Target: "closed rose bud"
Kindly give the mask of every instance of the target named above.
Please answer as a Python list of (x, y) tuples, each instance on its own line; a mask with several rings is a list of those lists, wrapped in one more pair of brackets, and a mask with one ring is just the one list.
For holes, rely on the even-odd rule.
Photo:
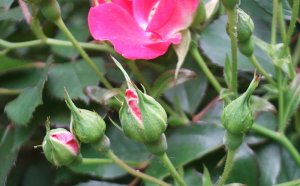
[(70, 98), (67, 92), (65, 90), (65, 100), (67, 104), (67, 105), (71, 111), (71, 125), (70, 127), (72, 132), (77, 138), (80, 142), (87, 143), (93, 143), (102, 140), (106, 127), (106, 125), (104, 121), (96, 112), (77, 108)]
[(246, 92), (236, 99), (229, 104), (225, 107), (221, 117), (221, 121), (223, 125), (227, 130), (229, 132), (233, 134), (241, 134), (247, 132), (251, 127), (253, 123), (254, 119), (253, 113), (250, 107), (250, 98), (252, 94), (258, 85), (259, 83), (260, 77), (256, 76), (252, 81)]
[(44, 138), (42, 145), (42, 148), (46, 157), (48, 161), (57, 166), (68, 165), (75, 161), (79, 156), (80, 150), (79, 145), (75, 137), (72, 133), (67, 130), (62, 128), (58, 128), (58, 129), (49, 130)]
[(241, 9), (237, 9), (237, 38), (239, 42), (241, 42), (249, 40), (252, 35), (252, 34), (254, 30), (254, 24), (250, 16)]
[(236, 7), (237, 4), (239, 4), (239, 0), (222, 0), (222, 2), (225, 8), (230, 10)]
[(120, 120), (124, 133), (130, 138), (136, 141), (144, 143), (150, 143), (159, 140), (166, 129), (167, 125), (167, 115), (165, 111), (161, 105), (150, 96), (142, 92), (136, 88), (131, 87), (125, 91), (125, 97), (123, 105), (120, 110), (119, 114)]
[(238, 42), (238, 47), (240, 52), (244, 55), (248, 57), (251, 57), (254, 51), (254, 45), (252, 36), (247, 40), (242, 42)]

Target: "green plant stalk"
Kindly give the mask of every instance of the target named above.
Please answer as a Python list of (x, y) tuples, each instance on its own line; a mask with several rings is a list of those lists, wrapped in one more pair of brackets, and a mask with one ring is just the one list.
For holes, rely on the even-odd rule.
[(169, 184), (161, 180), (155, 178), (149, 175), (143, 173), (132, 168), (125, 163), (121, 160), (110, 150), (109, 149), (106, 153), (106, 156), (112, 160), (113, 162), (126, 171), (131, 174), (147, 181), (149, 181), (155, 184), (162, 186), (170, 186)]
[(272, 18), (271, 33), (271, 44), (274, 45), (276, 44), (276, 36), (277, 20), (277, 14), (279, 3), (278, 5), (278, 0), (273, 0), (273, 7)]
[[(99, 158), (82, 158), (81, 164), (87, 165), (92, 164), (108, 164), (113, 163), (115, 162), (111, 159)], [(133, 166), (136, 166), (141, 165), (139, 163), (130, 161), (123, 161), (126, 163)]]
[(73, 44), (74, 48), (78, 50), (78, 51), (82, 57), (90, 66), (95, 72), (98, 76), (100, 80), (104, 85), (106, 88), (111, 89), (113, 88), (109, 81), (108, 81), (102, 73), (98, 68), (96, 64), (91, 59), (88, 55), (78, 43), (77, 41), (69, 30), (66, 26), (62, 19), (61, 18), (54, 22), (57, 26), (67, 37), (71, 42)]
[(294, 125), (296, 133), (300, 136), (300, 119), (299, 114), (300, 114), (299, 110), (297, 110), (294, 115)]
[(283, 183), (274, 185), (275, 186), (293, 186), (300, 185), (300, 179), (296, 180), (295, 180)]
[[(206, 76), (212, 85), (218, 93), (222, 90), (222, 87), (208, 67), (200, 54), (197, 48), (198, 47), (192, 46), (190, 51), (196, 62), (198, 64), (200, 68)], [(230, 101), (231, 100), (227, 97), (224, 97), (225, 100), (228, 104)]]
[(279, 3), (279, 9), (278, 13), (279, 11), (278, 15), (279, 21), (279, 26), (282, 40), (284, 40), (286, 37), (286, 30), (284, 16), (283, 11), (283, 7), (282, 0), (280, 0)]
[(278, 132), (274, 131), (271, 130), (261, 126), (257, 124), (254, 124), (251, 129), (257, 133), (267, 137), (275, 141), (284, 146), (294, 159), (300, 167), (300, 155), (296, 148), (293, 145), (290, 141), (285, 135)]
[(231, 42), (231, 51), (232, 63), (231, 68), (232, 66), (231, 73), (232, 73), (231, 78), (231, 87), (230, 87), (236, 98), (238, 94), (238, 87), (237, 83), (238, 75), (238, 70), (237, 51), (237, 45), (236, 26), (236, 8), (235, 8), (231, 10), (227, 10), (228, 18), (229, 30), (229, 34)]
[(293, 3), (292, 14), (290, 22), (287, 33), (286, 37), (284, 41), (285, 48), (288, 49), (290, 41), (291, 41), (291, 38), (294, 31), (295, 26), (297, 19), (300, 3), (300, 0), (293, 0)]
[(278, 130), (280, 133), (284, 133), (286, 122), (285, 124), (284, 117), (284, 112), (286, 112), (285, 108), (284, 107), (284, 103), (283, 86), (282, 82), (283, 82), (281, 69), (278, 67), (276, 67), (277, 82), (278, 94), (278, 126)]
[(225, 183), (229, 175), (233, 165), (234, 156), (235, 154), (235, 150), (232, 150), (228, 149), (226, 161), (224, 170), (222, 175), (219, 181), (218, 180), (217, 186), (223, 186)]
[(174, 166), (170, 160), (166, 153), (162, 154), (164, 155), (159, 156), (159, 157), (169, 171), (172, 176), (178, 184), (178, 185), (182, 186), (186, 186), (186, 184), (184, 180), (181, 175), (177, 172)]
[[(46, 44), (49, 45), (56, 46), (73, 47), (73, 45), (71, 42), (67, 41), (49, 38), (47, 38), (44, 44), (40, 39), (36, 40), (21, 42), (10, 42), (0, 39), (0, 46), (9, 49), (15, 49), (22, 48), (33, 47), (42, 46)], [(86, 49), (102, 51), (107, 52), (114, 53), (113, 49), (106, 45), (93, 44), (93, 43), (78, 42), (78, 43), (82, 48)]]
[(262, 74), (268, 81), (270, 83), (274, 85), (275, 87), (276, 85), (276, 83), (264, 69), (259, 63), (257, 60), (258, 59), (254, 56), (256, 55), (251, 55), (253, 56), (249, 57), (249, 59), (254, 67), (258, 70), (258, 72)]

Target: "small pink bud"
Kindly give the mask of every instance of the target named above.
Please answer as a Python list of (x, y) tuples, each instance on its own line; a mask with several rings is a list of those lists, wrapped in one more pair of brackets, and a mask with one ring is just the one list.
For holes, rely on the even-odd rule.
[(67, 130), (62, 128), (58, 128), (58, 129), (49, 130), (46, 135), (43, 142), (42, 147), (45, 155), (48, 161), (57, 166), (68, 165), (72, 163), (78, 156), (80, 152), (80, 149), (79, 144), (73, 134)]

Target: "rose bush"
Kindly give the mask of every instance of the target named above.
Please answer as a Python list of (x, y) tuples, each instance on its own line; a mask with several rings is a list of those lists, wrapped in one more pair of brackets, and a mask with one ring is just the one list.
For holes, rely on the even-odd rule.
[(193, 15), (198, 5), (199, 0), (134, 0), (113, 0), (109, 3), (103, 1), (99, 1), (99, 5), (91, 8), (88, 15), (88, 23), (91, 34), (95, 40), (109, 40), (113, 45), (116, 51), (126, 58), (131, 59), (152, 59), (162, 55), (166, 52), (171, 44), (179, 44), (181, 40), (181, 31), (187, 28), (191, 23), (193, 19)]

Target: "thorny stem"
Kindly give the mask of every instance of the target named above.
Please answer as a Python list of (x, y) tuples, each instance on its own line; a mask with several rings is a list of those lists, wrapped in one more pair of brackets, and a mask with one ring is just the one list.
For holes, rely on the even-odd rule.
[(226, 161), (224, 170), (219, 182), (218, 181), (217, 186), (223, 186), (225, 183), (228, 177), (233, 165), (234, 156), (235, 154), (235, 150), (232, 150), (228, 149)]

